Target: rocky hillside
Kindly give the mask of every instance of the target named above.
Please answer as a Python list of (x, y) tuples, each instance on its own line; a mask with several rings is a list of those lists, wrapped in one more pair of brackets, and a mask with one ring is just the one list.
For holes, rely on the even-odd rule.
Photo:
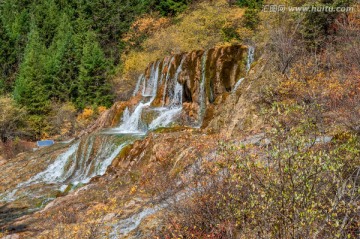
[[(167, 201), (185, 199), (189, 189), (184, 182), (176, 182), (183, 177), (194, 177), (193, 168), (201, 158), (213, 157), (218, 141), (226, 135), (231, 135), (234, 130), (249, 130), (253, 124), (245, 125), (244, 110), (249, 110), (244, 103), (249, 86), (246, 79), (253, 56), (253, 48), (239, 45), (211, 49), (207, 51), (196, 51), (170, 56), (149, 64), (148, 68), (140, 76), (132, 97), (129, 101), (115, 103), (113, 107), (104, 113), (93, 126), (70, 142), (59, 143), (52, 147), (21, 155), (2, 166), (6, 176), (1, 181), (2, 219), (1, 223), (4, 230), (25, 237), (51, 237), (62, 234), (62, 227), (75, 226), (61, 220), (84, 220), (80, 229), (81, 233), (87, 233), (93, 223), (99, 220), (106, 220), (105, 228), (96, 225), (96, 234), (130, 235), (142, 228), (142, 220), (146, 221), (162, 211), (162, 207), (166, 207)], [(71, 238), (74, 229), (65, 229)], [(23, 168), (23, 172), (11, 173)], [(72, 219), (62, 214), (71, 214)], [(252, 117), (247, 113), (246, 118)], [(237, 132), (238, 138), (242, 135)], [(85, 215), (82, 219), (76, 218)]]
[[(122, 40), (132, 46), (121, 57), (124, 62), (120, 78), (116, 79), (123, 101), (115, 102), (108, 110), (102, 109), (96, 121), (67, 141), (58, 142), (53, 146), (19, 154), (7, 161), (1, 161), (0, 188), (0, 238), (231, 238), (358, 238), (360, 234), (360, 155), (359, 124), (360, 110), (359, 17), (357, 13), (292, 14), (285, 12), (274, 17), (273, 13), (260, 12), (263, 1), (200, 1), (181, 14), (170, 24), (166, 19), (143, 15), (133, 23)], [(325, 1), (324, 5), (358, 6), (356, 3)], [(159, 22), (167, 26), (159, 28)]]

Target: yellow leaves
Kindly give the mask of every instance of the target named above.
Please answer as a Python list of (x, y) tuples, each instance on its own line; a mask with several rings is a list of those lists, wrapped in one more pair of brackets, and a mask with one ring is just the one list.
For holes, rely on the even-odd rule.
[[(124, 68), (124, 76), (133, 75), (132, 71), (139, 72), (146, 68), (147, 64), (152, 61), (170, 54), (174, 54), (182, 52), (187, 52), (196, 49), (205, 49), (225, 44), (222, 31), (224, 26), (230, 26), (236, 29), (240, 27), (239, 24), (245, 10), (235, 7), (229, 7), (226, 0), (218, 0), (211, 3), (205, 2), (198, 3), (192, 10), (179, 15), (176, 20), (177, 24), (170, 25), (168, 19), (160, 18), (157, 19), (148, 15), (133, 24), (134, 35), (145, 33), (151, 35), (141, 44), (141, 48), (146, 50), (141, 51), (131, 50), (128, 54), (123, 56)], [(127, 35), (124, 41), (131, 41), (132, 36)], [(251, 32), (244, 33), (244, 29), (240, 32), (247, 36), (251, 35)]]
[(72, 123), (69, 121), (65, 121), (62, 126), (60, 130), (60, 134), (63, 135), (64, 135), (68, 134), (72, 126)]
[(97, 108), (95, 112), (94, 109), (88, 107), (83, 110), (83, 112), (78, 115), (76, 119), (80, 126), (85, 127), (91, 123), (98, 115), (98, 112), (103, 112), (107, 109), (105, 107), (101, 106)]
[(148, 33), (159, 29), (169, 24), (169, 19), (164, 17), (159, 18), (155, 18), (150, 16), (146, 16), (142, 18), (141, 18), (134, 22), (133, 26), (132, 24), (132, 29), (135, 29), (140, 32), (144, 32)]
[(131, 194), (133, 194), (137, 192), (137, 186), (133, 186), (132, 188), (131, 186), (130, 193)]
[(104, 106), (99, 106), (97, 109), (98, 114), (101, 114), (107, 110), (108, 109)]
[(93, 109), (89, 108), (85, 108), (82, 113), (78, 115), (77, 119), (80, 121), (82, 120), (86, 120), (93, 116), (94, 114), (94, 113)]
[(126, 42), (133, 46), (135, 45), (137, 40), (143, 36), (152, 35), (150, 34), (154, 32), (169, 25), (170, 21), (168, 18), (146, 15), (140, 18), (133, 23), (131, 27), (129, 32), (127, 33), (123, 39)]

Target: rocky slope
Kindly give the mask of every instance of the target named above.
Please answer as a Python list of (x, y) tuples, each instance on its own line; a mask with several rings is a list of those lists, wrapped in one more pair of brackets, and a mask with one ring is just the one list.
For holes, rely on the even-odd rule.
[[(191, 190), (195, 188), (189, 184), (190, 179), (196, 175), (196, 168), (210, 160), (216, 160), (219, 142), (230, 139), (234, 142), (243, 142), (247, 133), (255, 134), (260, 121), (256, 109), (249, 99), (257, 87), (252, 81), (253, 75), (249, 68), (253, 59), (253, 49), (245, 46), (228, 46), (205, 51), (201, 50), (170, 56), (149, 64), (143, 75), (139, 77), (133, 96), (127, 102), (119, 102), (106, 112), (90, 127), (71, 142), (61, 143), (49, 148), (16, 157), (2, 166), (3, 173), (0, 180), (0, 212), (2, 216), (0, 223), (4, 232), (24, 238), (83, 238), (88, 235), (97, 238), (147, 237), (152, 230), (160, 226), (162, 210), (173, 202), (191, 197)], [(262, 142), (263, 135), (253, 137), (253, 141)]]

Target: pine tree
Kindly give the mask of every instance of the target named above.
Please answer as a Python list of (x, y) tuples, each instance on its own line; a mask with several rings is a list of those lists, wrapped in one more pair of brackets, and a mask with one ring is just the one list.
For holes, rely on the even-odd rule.
[(82, 109), (86, 106), (109, 106), (113, 103), (114, 96), (111, 90), (111, 85), (108, 80), (107, 73), (108, 64), (106, 60), (103, 52), (96, 38), (96, 33), (89, 31), (86, 35), (82, 56), (78, 83), (78, 97), (76, 103), (78, 108)]
[(14, 96), (15, 100), (21, 105), (25, 106), (29, 113), (36, 115), (41, 115), (46, 114), (49, 110), (50, 103), (48, 99), (49, 94), (44, 83), (44, 78), (45, 74), (44, 69), (44, 54), (45, 48), (41, 40), (37, 27), (33, 24), (30, 32), (28, 35), (28, 43), (26, 47), (23, 61), (20, 66), (20, 71), (15, 83)]
[(49, 97), (52, 100), (63, 102), (68, 101), (71, 97), (70, 93), (74, 83), (73, 79), (77, 79), (78, 73), (77, 66), (79, 62), (76, 57), (75, 46), (73, 38), (73, 32), (72, 25), (68, 16), (65, 12), (61, 19), (60, 23), (58, 27), (52, 43), (49, 48), (47, 52), (46, 69), (46, 77), (45, 82), (47, 89), (50, 93)]
[(4, 94), (7, 90), (8, 87), (6, 86), (8, 85), (7, 78), (6, 70), (7, 66), (6, 62), (7, 60), (7, 52), (9, 40), (7, 38), (5, 30), (0, 20), (0, 94)]
[(0, 6), (0, 78), (0, 91), (6, 94), (11, 93), (13, 90), (16, 74), (18, 70), (20, 60), (23, 54), (26, 43), (26, 36), (28, 32), (28, 12), (22, 8), (24, 8), (23, 4), (19, 1), (11, 0), (4, 0)]
[(31, 14), (33, 19), (38, 27), (39, 34), (40, 34), (46, 47), (49, 47), (56, 32), (57, 26), (58, 26), (62, 16), (59, 9), (58, 5), (55, 0), (40, 0), (40, 3), (33, 3), (31, 10)]
[(155, 9), (159, 11), (163, 16), (168, 16), (175, 15), (183, 11), (188, 7), (186, 6), (194, 0), (156, 0), (154, 1), (155, 7)]

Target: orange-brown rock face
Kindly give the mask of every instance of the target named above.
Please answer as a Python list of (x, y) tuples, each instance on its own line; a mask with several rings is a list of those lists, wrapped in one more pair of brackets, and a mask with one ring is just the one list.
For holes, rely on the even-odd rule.
[[(247, 51), (247, 47), (238, 45), (232, 46), (214, 48), (207, 51), (200, 50), (169, 56), (155, 62), (150, 63), (143, 75), (139, 77), (136, 91), (129, 101), (115, 103), (113, 107), (91, 128), (93, 129), (107, 127), (113, 127), (119, 124), (123, 112), (126, 107), (132, 107), (138, 103), (143, 95), (152, 95), (147, 85), (156, 83), (156, 91), (151, 105), (152, 107), (171, 106), (173, 99), (172, 90), (177, 81), (183, 87), (182, 94), (182, 100), (183, 106), (182, 118), (183, 122), (197, 122), (205, 115), (205, 110), (210, 104), (214, 103), (216, 98), (221, 95), (232, 90), (235, 84), (240, 78), (245, 76), (246, 72), (245, 59)], [(155, 82), (150, 82), (155, 78)]]
[[(158, 64), (163, 70), (161, 71), (165, 77), (159, 76), (165, 79), (160, 80), (159, 90), (153, 104), (157, 106), (169, 104), (169, 97), (166, 93), (164, 98), (164, 92), (166, 87), (170, 87), (166, 83), (166, 77), (171, 78), (175, 76), (179, 82), (184, 86), (183, 97), (184, 102), (196, 103), (199, 106), (202, 100), (207, 104), (214, 102), (215, 98), (225, 92), (230, 92), (238, 79), (245, 75), (245, 59), (246, 47), (240, 46), (230, 46), (211, 49), (207, 51), (200, 50), (176, 55), (171, 58), (166, 58), (160, 63), (152, 63), (146, 71), (148, 73), (153, 64)], [(205, 95), (205, 99), (201, 99), (201, 85), (203, 79)]]

